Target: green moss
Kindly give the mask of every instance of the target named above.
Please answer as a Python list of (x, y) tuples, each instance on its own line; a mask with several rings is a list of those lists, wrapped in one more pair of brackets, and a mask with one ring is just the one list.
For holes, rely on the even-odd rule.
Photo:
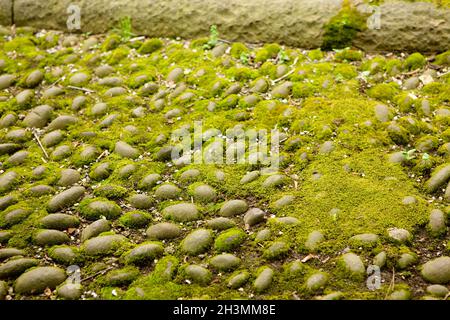
[(450, 51), (446, 51), (436, 56), (435, 61), (436, 64), (441, 65), (450, 65)]
[(409, 70), (413, 70), (421, 68), (426, 64), (426, 58), (420, 53), (413, 53), (404, 61), (404, 65), (405, 69)]
[(142, 44), (138, 50), (139, 53), (144, 54), (150, 54), (162, 48), (163, 46), (163, 42), (159, 39), (154, 38), (146, 40), (143, 44)]
[(245, 44), (244, 44), (240, 42), (234, 42), (231, 47), (230, 54), (233, 58), (238, 59), (240, 59), (241, 55), (244, 54), (248, 54), (250, 51)]
[(362, 59), (363, 55), (363, 53), (362, 52), (358, 50), (354, 50), (347, 48), (346, 49), (338, 51), (335, 56), (335, 60), (340, 62), (345, 61), (359, 61)]
[(292, 91), (292, 96), (295, 98), (305, 98), (311, 96), (316, 92), (316, 88), (312, 83), (308, 82), (296, 82), (293, 84)]
[(256, 51), (255, 58), (255, 62), (263, 62), (269, 59), (277, 58), (275, 57), (277, 56), (280, 49), (281, 49), (279, 45), (275, 44), (265, 44), (264, 47)]
[(94, 189), (93, 192), (95, 196), (100, 197), (104, 197), (110, 199), (117, 199), (124, 198), (128, 194), (128, 190), (124, 187), (119, 185), (110, 184), (106, 184)]
[(394, 82), (390, 82), (392, 83), (384, 83), (378, 84), (368, 90), (367, 94), (372, 98), (384, 101), (392, 101), (395, 95), (400, 91), (399, 86)]
[(246, 234), (240, 229), (234, 228), (229, 230), (228, 230), (219, 234), (215, 241), (214, 246), (216, 250), (221, 251), (228, 251), (232, 250), (241, 245), (246, 238)]
[(340, 49), (350, 47), (356, 35), (367, 28), (366, 23), (366, 17), (359, 12), (356, 8), (352, 7), (348, 1), (345, 1), (342, 8), (337, 15), (332, 18), (324, 27), (325, 31), (321, 48), (325, 50)]
[(235, 94), (231, 94), (222, 100), (218, 103), (218, 107), (222, 109), (231, 109), (237, 106), (237, 105), (239, 101), (239, 96)]

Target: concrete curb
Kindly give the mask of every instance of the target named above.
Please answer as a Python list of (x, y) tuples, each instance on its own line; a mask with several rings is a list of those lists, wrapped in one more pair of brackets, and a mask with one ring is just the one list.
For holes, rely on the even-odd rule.
[[(297, 47), (312, 48), (321, 46), (324, 32), (323, 27), (340, 11), (343, 0), (159, 0), (0, 0), (0, 9), (11, 7), (11, 1), (14, 5), (14, 23), (18, 26), (32, 26), (38, 28), (67, 30), (68, 8), (70, 4), (77, 4), (81, 10), (81, 32), (102, 33), (114, 27), (121, 18), (128, 16), (132, 18), (133, 28), (136, 33), (151, 36), (192, 38), (208, 36), (209, 25), (216, 24), (222, 38), (234, 41), (259, 42), (277, 42)], [(380, 28), (371, 28), (359, 33), (353, 41), (354, 45), (367, 51), (407, 51), (438, 52), (450, 49), (450, 9), (440, 8), (431, 3), (388, 1), (378, 7), (369, 7), (359, 0), (352, 0), (359, 10), (380, 15)], [(12, 19), (11, 12), (4, 14), (2, 9), (0, 16), (0, 23), (5, 24)]]

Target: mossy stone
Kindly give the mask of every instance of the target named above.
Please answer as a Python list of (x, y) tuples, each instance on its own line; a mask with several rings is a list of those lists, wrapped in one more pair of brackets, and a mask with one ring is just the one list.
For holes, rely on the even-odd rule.
[(225, 253), (223, 254), (217, 255), (212, 258), (211, 257), (210, 263), (215, 269), (219, 270), (228, 271), (236, 268), (240, 265), (241, 261), (239, 258), (231, 254)]
[(138, 269), (134, 267), (126, 267), (121, 269), (113, 270), (111, 271), (106, 274), (103, 280), (106, 285), (111, 286), (121, 286), (128, 285), (132, 282), (137, 279), (140, 274), (139, 269)]
[(225, 217), (229, 217), (241, 214), (247, 211), (248, 209), (248, 204), (243, 200), (229, 200), (222, 204), (220, 211), (219, 210), (220, 215)]
[(48, 122), (50, 120), (53, 109), (53, 108), (47, 105), (41, 105), (34, 108), (27, 114), (23, 120), (23, 122), (27, 127), (31, 127), (40, 128), (44, 127)]
[(221, 252), (227, 252), (237, 248), (239, 246), (243, 243), (246, 238), (246, 233), (240, 229), (236, 228), (234, 228), (223, 232), (219, 234), (215, 241), (214, 245), (215, 249)]
[(144, 194), (137, 194), (133, 195), (128, 199), (131, 205), (136, 208), (139, 209), (147, 209), (152, 207), (153, 203), (153, 202), (152, 198)]
[(0, 260), (4, 260), (15, 256), (24, 256), (26, 255), (24, 251), (14, 248), (3, 248), (1, 249), (0, 250)]
[(440, 167), (433, 172), (431, 178), (427, 181), (425, 185), (426, 189), (429, 193), (432, 193), (436, 191), (450, 179), (450, 163), (449, 165), (445, 165), (441, 167)]
[(44, 77), (44, 73), (40, 70), (35, 70), (31, 72), (30, 72), (26, 79), (25, 80), (25, 85), (30, 88), (33, 88), (39, 85), (43, 79)]
[(73, 228), (77, 227), (80, 223), (79, 219), (75, 216), (67, 214), (60, 214), (56, 213), (54, 214), (50, 214), (41, 219), (40, 222), (43, 227), (48, 229), (65, 230), (69, 228)]
[(438, 284), (445, 284), (450, 282), (450, 257), (446, 256), (443, 256), (438, 258), (433, 259), (425, 263), (421, 268), (421, 274), (423, 278), (427, 281), (431, 283)]
[(81, 298), (82, 292), (82, 286), (79, 284), (72, 283), (68, 282), (70, 283), (65, 283), (59, 287), (57, 289), (57, 294), (59, 298), (61, 298), (65, 300), (77, 300)]
[(52, 248), (49, 251), (49, 256), (54, 260), (59, 263), (66, 265), (70, 265), (74, 263), (78, 260), (78, 256), (76, 252), (71, 247), (65, 246), (60, 246)]
[(377, 244), (379, 240), (379, 236), (375, 234), (369, 233), (365, 233), (363, 234), (359, 234), (351, 237), (350, 239), (350, 243), (355, 247), (360, 247), (358, 246), (367, 247), (371, 247), (376, 245)]
[(136, 211), (131, 211), (127, 212), (120, 217), (119, 220), (123, 225), (130, 228), (134, 228), (136, 229), (145, 227), (151, 220), (151, 216), (146, 212), (140, 211), (134, 210)]
[(83, 196), (85, 192), (85, 188), (80, 186), (76, 186), (62, 192), (58, 194), (51, 198), (48, 204), (48, 212), (55, 212), (61, 210), (74, 204)]
[(10, 190), (17, 182), (19, 175), (14, 171), (8, 171), (0, 175), (0, 194)]
[(11, 260), (0, 265), (0, 279), (7, 279), (14, 278), (18, 276), (30, 268), (38, 265), (40, 260), (28, 258), (19, 258), (17, 259)]
[(273, 282), (274, 272), (270, 267), (262, 267), (262, 268), (258, 274), (253, 284), (254, 288), (255, 288), (256, 292), (261, 293), (267, 290)]
[(325, 239), (324, 235), (320, 231), (316, 230), (313, 230), (308, 236), (308, 237), (305, 243), (305, 248), (306, 248), (311, 252), (312, 252), (316, 251), (319, 246)]
[(431, 285), (426, 288), (426, 291), (430, 294), (434, 296), (443, 298), (444, 297), (449, 293), (449, 289), (446, 287), (442, 285)]
[(216, 196), (216, 192), (215, 191), (211, 186), (204, 184), (195, 187), (193, 191), (194, 199), (197, 201), (205, 203), (209, 203), (215, 200)]
[(158, 200), (162, 200), (175, 199), (180, 195), (181, 191), (177, 186), (170, 184), (163, 184), (157, 188), (155, 192), (155, 196)]
[(107, 235), (95, 237), (85, 241), (84, 246), (84, 251), (86, 255), (91, 256), (101, 256), (110, 254), (114, 254), (118, 249), (128, 242), (127, 238), (121, 235)]
[(373, 264), (381, 268), (383, 268), (386, 264), (387, 259), (387, 255), (385, 251), (382, 251), (375, 256), (373, 260)]
[(12, 226), (20, 223), (29, 217), (32, 212), (28, 209), (19, 208), (8, 211), (3, 217), (4, 225), (8, 226)]
[(389, 228), (388, 231), (388, 236), (391, 241), (395, 243), (406, 243), (412, 240), (412, 236), (409, 231), (399, 228)]
[(93, 222), (86, 227), (84, 229), (81, 234), (81, 242), (83, 242), (89, 239), (97, 236), (104, 232), (110, 231), (111, 227), (111, 223), (107, 220), (103, 218)]
[(216, 230), (224, 230), (229, 229), (236, 226), (236, 223), (232, 220), (228, 218), (222, 217), (217, 218), (211, 219), (206, 221), (206, 225), (210, 228)]
[(165, 208), (162, 212), (165, 218), (173, 220), (177, 222), (185, 222), (198, 220), (201, 216), (196, 205), (189, 203), (181, 203), (172, 205)]
[(151, 226), (147, 229), (146, 233), (148, 238), (154, 240), (160, 240), (171, 239), (179, 237), (181, 234), (181, 228), (176, 225), (172, 223), (162, 222), (164, 223), (159, 223)]
[(87, 219), (92, 220), (98, 219), (103, 216), (108, 219), (116, 219), (121, 215), (122, 211), (121, 209), (115, 202), (100, 198), (94, 199), (88, 199), (84, 200), (80, 203), (79, 210), (80, 214)]
[(432, 236), (437, 237), (442, 236), (440, 235), (445, 235), (447, 231), (446, 220), (447, 220), (445, 214), (444, 216), (444, 212), (438, 209), (433, 209), (430, 214), (429, 219), (428, 228)]
[(283, 241), (277, 241), (272, 243), (271, 243), (269, 247), (263, 252), (263, 257), (270, 260), (277, 260), (283, 257), (284, 256), (286, 256), (289, 250), (289, 245)]
[(45, 229), (37, 232), (33, 237), (34, 242), (38, 245), (42, 246), (46, 246), (62, 244), (70, 241), (70, 240), (69, 236), (65, 233), (61, 231), (57, 230)]
[(348, 277), (355, 280), (360, 281), (364, 278), (366, 271), (363, 263), (360, 257), (353, 253), (346, 253), (339, 258), (338, 265), (342, 269), (344, 276)]
[(20, 165), (21, 164), (26, 161), (27, 158), (29, 157), (30, 153), (26, 151), (18, 151), (9, 157), (5, 162), (5, 164), (16, 166)]
[(145, 190), (149, 190), (156, 186), (159, 180), (160, 181), (161, 180), (161, 176), (160, 175), (156, 173), (152, 173), (145, 176), (139, 183), (139, 188)]
[(115, 144), (115, 150), (114, 148), (115, 153), (116, 153), (123, 157), (128, 158), (134, 159), (138, 157), (139, 155), (139, 151), (131, 146), (125, 142), (121, 141), (120, 141)]
[(236, 289), (241, 287), (249, 280), (250, 276), (250, 274), (246, 271), (242, 271), (236, 273), (231, 276), (230, 277), (227, 282), (227, 286), (231, 288), (232, 289)]
[(245, 213), (244, 217), (244, 221), (245, 225), (250, 227), (258, 224), (264, 221), (265, 219), (265, 212), (258, 208), (251, 208)]
[(195, 283), (202, 285), (206, 285), (210, 283), (212, 279), (212, 275), (210, 271), (207, 269), (198, 265), (189, 265), (185, 267), (184, 272), (187, 278)]
[(262, 185), (265, 188), (279, 187), (283, 185), (287, 182), (287, 177), (283, 175), (279, 174), (273, 174), (275, 175), (271, 175), (265, 179)]
[(317, 272), (312, 274), (307, 278), (305, 285), (306, 289), (311, 292), (317, 292), (323, 290), (324, 288), (327, 284), (329, 280), (329, 276), (327, 273), (321, 272)]
[(415, 254), (407, 253), (403, 253), (399, 258), (397, 261), (397, 268), (401, 270), (406, 269), (412, 265), (417, 261), (417, 257)]
[(182, 241), (181, 246), (182, 251), (190, 255), (197, 255), (205, 252), (209, 249), (213, 242), (213, 235), (211, 230), (203, 229), (199, 229), (192, 232), (186, 236), (186, 238)]
[(26, 272), (19, 277), (16, 281), (14, 287), (15, 292), (22, 294), (28, 294), (39, 293), (43, 292), (47, 288), (54, 289), (60, 284), (67, 278), (65, 271), (59, 268), (55, 267), (38, 267)]
[(260, 174), (260, 172), (258, 171), (251, 171), (244, 175), (240, 181), (241, 184), (246, 184), (251, 182), (259, 178)]
[(7, 196), (0, 197), (0, 210), (4, 210), (10, 206), (15, 204), (18, 202), (17, 198), (11, 195), (5, 195)]
[(74, 184), (80, 181), (81, 177), (80, 173), (76, 170), (72, 169), (63, 169), (60, 173), (60, 177), (57, 183), (58, 185), (63, 186), (69, 186)]
[(61, 115), (56, 118), (48, 125), (47, 130), (50, 131), (62, 129), (66, 129), (67, 127), (75, 124), (78, 122), (78, 118), (74, 116), (68, 115)]
[(134, 264), (141, 265), (150, 262), (159, 257), (163, 255), (164, 249), (161, 243), (145, 243), (137, 246), (126, 254), (124, 258), (125, 262), (130, 264)]

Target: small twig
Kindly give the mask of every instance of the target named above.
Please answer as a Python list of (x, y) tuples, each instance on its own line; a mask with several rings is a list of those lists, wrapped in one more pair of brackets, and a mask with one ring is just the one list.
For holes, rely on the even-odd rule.
[(99, 275), (102, 275), (108, 271), (112, 270), (113, 268), (114, 267), (109, 267), (96, 273), (92, 275), (81, 280), (80, 282), (84, 282), (93, 278)]
[(128, 41), (130, 42), (133, 42), (143, 40), (145, 39), (145, 36), (140, 36), (132, 38)]
[(68, 87), (68, 88), (82, 91), (90, 93), (95, 93), (95, 91), (85, 88), (74, 86), (70, 85), (66, 87)]
[(46, 158), (49, 159), (49, 157), (40, 140), (37, 134), (36, 133), (35, 129), (33, 128), (32, 132), (34, 136), (37, 141), (39, 146), (43, 152)]
[(298, 60), (298, 57), (296, 57), (292, 65), (291, 64), (292, 68), (288, 73), (287, 73), (280, 77), (272, 81), (273, 85), (274, 84), (284, 79), (290, 75), (295, 71), (295, 66)]
[(443, 300), (447, 300), (450, 296), (450, 292), (448, 293), (447, 293), (445, 297), (444, 296)]
[(392, 276), (391, 281), (385, 296), (384, 300), (386, 300), (388, 296), (392, 289), (393, 291), (395, 284), (395, 270), (396, 269), (392, 268)]
[(104, 150), (98, 157), (96, 160), (97, 163), (103, 156), (104, 156), (108, 154), (108, 150)]
[(217, 39), (218, 41), (230, 44), (233, 42), (223, 39)]

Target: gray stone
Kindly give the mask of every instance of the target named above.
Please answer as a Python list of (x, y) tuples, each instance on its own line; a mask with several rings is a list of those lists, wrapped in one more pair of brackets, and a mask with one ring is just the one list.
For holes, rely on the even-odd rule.
[(57, 289), (57, 294), (59, 298), (61, 298), (65, 300), (79, 300), (82, 294), (82, 286), (79, 284), (77, 284), (69, 282), (70, 283), (65, 283), (59, 287)]
[(70, 239), (67, 234), (61, 231), (56, 230), (46, 229), (47, 230), (42, 230), (37, 232), (34, 236), (33, 239), (36, 244), (42, 246), (56, 245), (65, 243), (70, 241)]
[(0, 260), (4, 260), (15, 256), (24, 256), (26, 255), (24, 251), (14, 248), (3, 248), (1, 249), (0, 250)]
[(108, 220), (104, 219), (100, 219), (90, 224), (82, 231), (81, 236), (81, 242), (83, 242), (91, 238), (95, 237), (104, 232), (108, 232), (111, 228), (111, 224)]
[(59, 263), (67, 265), (70, 265), (76, 262), (77, 258), (78, 258), (77, 255), (71, 247), (65, 246), (59, 246), (61, 247), (56, 247), (51, 249), (49, 252), (49, 256), (54, 260)]
[(17, 116), (15, 114), (9, 113), (5, 115), (0, 119), (0, 128), (6, 128), (11, 126), (15, 124), (17, 120)]
[(292, 225), (300, 223), (300, 222), (297, 218), (288, 216), (286, 217), (284, 217), (274, 218), (274, 221), (281, 224), (286, 225)]
[(91, 114), (94, 115), (98, 116), (106, 114), (108, 110), (108, 105), (105, 103), (98, 103), (94, 105), (91, 110)]
[(362, 247), (368, 246), (372, 246), (376, 244), (379, 240), (379, 236), (375, 234), (369, 233), (363, 233), (365, 234), (360, 234), (353, 236), (350, 238), (350, 242), (355, 246), (364, 246)]
[(449, 289), (446, 287), (442, 285), (437, 285), (437, 284), (435, 285), (431, 285), (427, 287), (426, 291), (430, 294), (434, 296), (443, 298), (444, 297), (449, 293)]
[(188, 279), (192, 280), (194, 282), (202, 285), (206, 285), (210, 283), (212, 278), (211, 272), (207, 269), (203, 267), (196, 265), (188, 265), (185, 269), (184, 271)]
[(162, 212), (164, 217), (175, 221), (180, 222), (194, 221), (200, 219), (201, 216), (198, 210), (197, 206), (191, 203), (180, 203), (178, 204), (172, 205), (165, 208)]
[(114, 68), (108, 65), (104, 65), (97, 67), (94, 71), (94, 72), (98, 77), (102, 78), (107, 76), (114, 72), (115, 72)]
[(57, 183), (58, 185), (63, 186), (69, 186), (74, 184), (80, 181), (81, 177), (80, 173), (76, 170), (72, 169), (63, 169), (60, 173), (60, 177)]
[(20, 144), (12, 143), (4, 143), (0, 144), (0, 155), (9, 154), (13, 153), (20, 149), (22, 149), (21, 148)]
[(10, 87), (14, 82), (15, 80), (15, 75), (5, 74), (0, 76), (0, 90), (6, 89)]
[(42, 71), (40, 70), (34, 70), (28, 75), (25, 81), (26, 86), (30, 88), (33, 88), (39, 85), (43, 79), (44, 77), (44, 75)]
[(25, 151), (19, 151), (15, 153), (6, 160), (6, 163), (17, 166), (18, 165), (22, 164), (28, 157), (29, 156), (29, 152)]
[(411, 296), (411, 294), (408, 290), (404, 289), (398, 289), (400, 290), (396, 290), (393, 292), (388, 296), (388, 300), (409, 300)]
[(170, 184), (163, 184), (156, 189), (155, 193), (155, 197), (160, 200), (176, 199), (176, 198), (180, 195), (181, 191), (179, 188), (174, 185)]
[(114, 153), (115, 152), (121, 156), (124, 157), (134, 159), (138, 157), (139, 155), (139, 151), (131, 146), (125, 142), (121, 141), (117, 142), (115, 145)]
[(267, 240), (270, 238), (271, 233), (269, 229), (264, 229), (262, 230), (261, 230), (256, 234), (255, 241), (259, 242)]
[(229, 200), (222, 204), (220, 211), (219, 212), (220, 215), (225, 217), (229, 217), (237, 215), (242, 214), (248, 210), (248, 204), (243, 200)]
[(81, 86), (85, 84), (89, 81), (89, 76), (86, 74), (82, 72), (80, 72), (73, 74), (69, 79), (69, 83), (74, 86)]
[(185, 182), (195, 181), (200, 175), (200, 171), (196, 169), (191, 169), (184, 171), (180, 176), (180, 181)]
[(50, 194), (54, 192), (54, 189), (51, 187), (47, 185), (37, 185), (30, 188), (29, 191), (33, 196), (35, 196), (39, 197), (45, 195)]
[(249, 183), (255, 180), (260, 176), (260, 172), (258, 171), (251, 171), (244, 175), (242, 179), (240, 181), (241, 184), (244, 184)]
[(74, 204), (83, 196), (85, 192), (85, 188), (80, 186), (76, 186), (62, 192), (56, 195), (49, 201), (48, 206), (48, 212), (55, 212), (61, 210)]
[(215, 200), (216, 196), (216, 192), (215, 191), (211, 186), (204, 184), (196, 187), (193, 191), (194, 199), (197, 201), (205, 203), (209, 203)]
[(376, 119), (377, 118), (380, 122), (385, 122), (389, 121), (390, 117), (390, 113), (389, 109), (386, 105), (382, 104), (379, 104), (374, 107)]
[(0, 210), (4, 210), (10, 206), (18, 202), (17, 198), (11, 195), (7, 195), (0, 198)]
[(134, 194), (136, 195), (132, 195), (129, 199), (130, 204), (134, 207), (138, 209), (147, 209), (152, 207), (153, 203), (153, 202), (152, 198), (144, 194)]
[(85, 241), (84, 246), (84, 251), (86, 255), (91, 256), (98, 256), (112, 254), (124, 244), (129, 240), (121, 235), (107, 235), (95, 237)]
[(179, 81), (184, 75), (184, 70), (181, 68), (177, 68), (179, 67), (172, 69), (169, 73), (166, 78), (166, 81), (170, 81), (175, 82)]
[(13, 235), (12, 232), (6, 230), (4, 231), (0, 231), (0, 244), (3, 244), (9, 241), (9, 239), (11, 239)]
[(2, 281), (0, 281), (0, 301), (5, 299), (8, 293), (8, 286), (6, 282)]
[(231, 288), (232, 289), (236, 289), (241, 287), (249, 280), (250, 276), (250, 275), (247, 271), (243, 271), (241, 272), (240, 272), (231, 276), (228, 280), (227, 286)]
[(275, 174), (266, 178), (262, 185), (264, 188), (279, 187), (286, 183), (286, 176), (279, 174)]
[(411, 241), (412, 237), (412, 236), (409, 231), (405, 230), (406, 229), (394, 228), (389, 228), (388, 231), (388, 236), (390, 240), (396, 243), (405, 243)]
[(282, 241), (274, 241), (263, 253), (263, 257), (267, 259), (274, 260), (279, 259), (287, 254), (288, 250), (289, 250), (289, 246), (286, 242)]
[(108, 89), (104, 94), (105, 96), (110, 97), (114, 97), (122, 95), (126, 93), (127, 92), (125, 88), (121, 87), (115, 87)]
[(47, 288), (53, 289), (66, 280), (67, 277), (65, 271), (59, 268), (55, 267), (38, 267), (26, 272), (19, 277), (16, 281), (14, 287), (15, 292), (21, 294), (26, 294), (41, 293)]
[(181, 228), (176, 225), (172, 223), (166, 223), (162, 222), (164, 223), (159, 223), (151, 226), (147, 229), (146, 233), (148, 238), (154, 240), (160, 240), (176, 238), (181, 235)]
[(144, 264), (150, 262), (159, 257), (164, 253), (164, 249), (161, 244), (153, 243), (145, 243), (137, 246), (128, 253), (126, 255), (124, 259), (126, 263), (137, 264)]
[(286, 98), (291, 94), (292, 86), (293, 88), (293, 83), (289, 81), (287, 81), (285, 82), (280, 84), (273, 88), (271, 92), (271, 95), (276, 98)]
[(357, 255), (353, 253), (347, 253), (343, 255), (342, 256), (339, 262), (343, 270), (345, 275), (353, 279), (358, 280), (362, 280), (365, 275), (366, 271), (363, 263), (360, 257)]
[(31, 211), (26, 209), (19, 208), (10, 211), (5, 214), (3, 218), (4, 222), (6, 226), (12, 226), (17, 224), (25, 220), (31, 213)]
[(61, 129), (66, 129), (68, 126), (76, 124), (78, 122), (78, 118), (70, 115), (61, 115), (56, 118), (48, 125), (47, 130), (50, 131)]
[(316, 272), (308, 277), (305, 284), (306, 289), (311, 292), (316, 292), (321, 290), (325, 287), (328, 282), (329, 278), (328, 274), (327, 274), (323, 272)]
[(14, 171), (8, 171), (0, 175), (0, 194), (6, 191), (9, 191), (17, 181), (19, 177), (19, 175)]
[(267, 290), (270, 286), (272, 284), (274, 273), (273, 269), (269, 267), (263, 267), (261, 271), (260, 271), (253, 284), (256, 291), (256, 292), (261, 293)]
[(66, 214), (60, 214), (56, 213), (54, 214), (50, 214), (41, 219), (40, 222), (43, 227), (48, 229), (65, 230), (69, 228), (73, 228), (77, 227), (80, 223), (79, 219), (75, 216)]
[(403, 253), (399, 258), (397, 261), (397, 266), (400, 270), (405, 269), (406, 269), (412, 265), (417, 261), (417, 257), (415, 255), (408, 253)]
[(107, 200), (95, 200), (87, 204), (81, 203), (79, 210), (82, 216), (90, 220), (98, 219), (103, 216), (109, 219), (115, 219), (119, 217), (122, 213), (121, 209), (115, 202)]
[(23, 122), (27, 127), (31, 127), (40, 128), (44, 127), (48, 122), (50, 120), (53, 109), (53, 108), (47, 105), (41, 105), (32, 109), (26, 116), (23, 121)]
[(295, 197), (292, 195), (286, 195), (275, 201), (273, 206), (277, 209), (281, 208), (290, 204), (294, 201)]
[(381, 268), (383, 268), (385, 266), (387, 259), (387, 255), (385, 251), (382, 251), (375, 256), (373, 260), (373, 264)]
[(441, 256), (443, 257), (436, 258), (425, 263), (422, 267), (421, 273), (423, 278), (427, 281), (436, 284), (445, 284), (450, 282), (450, 257), (446, 256)]
[(411, 90), (415, 89), (419, 86), (420, 82), (419, 78), (417, 77), (411, 77), (404, 81), (403, 86), (404, 89), (407, 90)]
[(430, 193), (432, 193), (436, 191), (450, 179), (450, 164), (448, 164), (438, 169), (434, 170), (430, 179), (426, 182), (425, 186), (427, 191)]
[(85, 106), (87, 102), (87, 98), (84, 96), (77, 96), (73, 99), (71, 107), (72, 110), (77, 111), (81, 109)]
[(319, 153), (323, 154), (327, 154), (331, 153), (334, 149), (334, 143), (331, 141), (327, 141), (323, 143), (319, 149)]
[(145, 190), (149, 190), (156, 186), (159, 180), (161, 180), (161, 176), (159, 174), (155, 173), (151, 174), (149, 174), (144, 177), (139, 183), (139, 188)]
[(216, 230), (225, 230), (236, 226), (236, 223), (232, 220), (228, 218), (222, 217), (218, 217), (220, 218), (215, 218), (206, 221), (206, 225), (210, 228)]
[(244, 218), (244, 222), (246, 226), (253, 226), (264, 221), (265, 219), (265, 212), (258, 208), (251, 208), (245, 213)]
[(325, 239), (325, 238), (321, 231), (315, 230), (309, 234), (307, 239), (305, 243), (305, 247), (310, 251), (315, 251), (318, 247)]
[(182, 251), (190, 255), (197, 255), (205, 252), (209, 249), (213, 242), (213, 235), (211, 231), (206, 229), (197, 229), (186, 236), (186, 238), (182, 241), (181, 246)]
[(32, 90), (26, 89), (17, 94), (15, 98), (16, 98), (16, 101), (19, 106), (24, 107), (31, 104), (32, 100), (34, 97), (34, 93)]
[(103, 180), (107, 178), (111, 175), (112, 172), (111, 163), (107, 162), (103, 162), (96, 166), (90, 173), (90, 175), (91, 179), (96, 180)]
[(42, 137), (41, 141), (44, 147), (50, 147), (54, 146), (59, 143), (64, 139), (64, 136), (61, 130), (56, 130), (49, 133), (48, 133)]
[(211, 257), (210, 264), (216, 269), (226, 271), (231, 270), (236, 268), (240, 265), (241, 261), (240, 259), (233, 255), (231, 254), (225, 253), (213, 257), (212, 259)]
[(0, 265), (0, 279), (4, 279), (15, 278), (30, 268), (38, 265), (39, 263), (40, 262), (36, 259), (26, 258), (20, 258), (12, 260), (11, 260), (7, 262)]
[(443, 235), (445, 235), (447, 231), (446, 221), (446, 217), (442, 211), (438, 209), (433, 209), (430, 214), (429, 219), (428, 227), (432, 235), (433, 236), (437, 237)]

